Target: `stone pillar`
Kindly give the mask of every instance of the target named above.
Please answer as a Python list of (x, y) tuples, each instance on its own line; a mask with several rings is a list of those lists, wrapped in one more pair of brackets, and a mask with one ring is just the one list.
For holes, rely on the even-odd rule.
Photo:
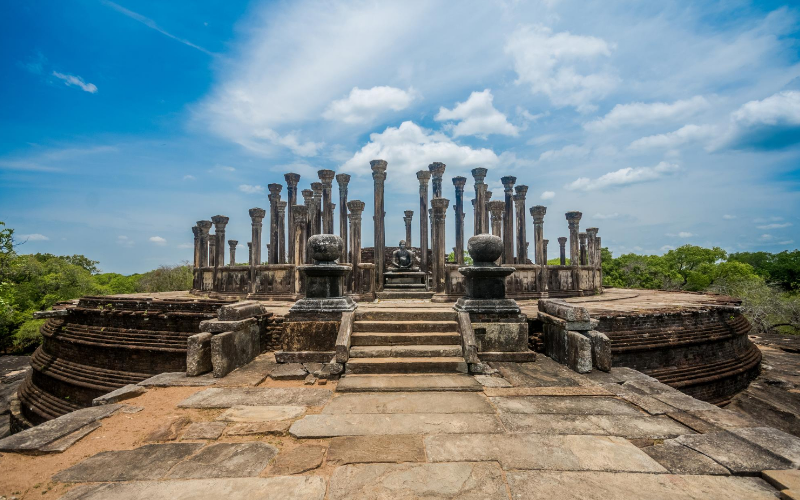
[(505, 202), (498, 200), (494, 201), (490, 201), (487, 205), (488, 210), (491, 214), (491, 224), (492, 234), (502, 238), (503, 224), (503, 220), (505, 209)]
[(484, 182), (486, 176), (489, 171), (485, 168), (474, 168), (471, 172), (475, 182), (474, 187), (475, 191), (474, 208), (474, 235), (488, 233), (488, 227), (484, 226), (484, 213), (486, 209), (485, 205), (486, 203), (485, 194), (488, 186)]
[(491, 234), (490, 213), (488, 206), (488, 204), (491, 200), (493, 192), (488, 191), (488, 184), (484, 189), (484, 203), (482, 209), (483, 218), (482, 225), (484, 229), (487, 234)]
[(266, 214), (266, 210), (259, 208), (253, 208), (248, 211), (251, 218), (252, 235), (251, 236), (252, 249), (251, 254), (251, 265), (260, 265), (262, 261), (261, 256), (262, 234), (262, 221)]
[(351, 176), (347, 174), (341, 173), (335, 176), (339, 190), (339, 232), (345, 246), (345, 250), (342, 257), (342, 262), (350, 262), (348, 232), (348, 207), (347, 203), (348, 193), (348, 186)]
[(442, 185), (443, 177), (446, 167), (444, 163), (439, 162), (435, 162), (430, 164), (428, 168), (432, 176), (432, 182), (433, 198), (442, 198)]
[(217, 240), (216, 235), (209, 235), (208, 246), (208, 263), (209, 267), (216, 267), (216, 244)]
[(516, 223), (517, 245), (517, 262), (522, 265), (527, 264), (527, 249), (526, 222), (526, 195), (529, 187), (525, 185), (519, 185), (515, 187), (514, 199), (516, 210)]
[(566, 212), (566, 218), (568, 222), (570, 249), (570, 266), (577, 267), (580, 263), (579, 232), (579, 223), (583, 213), (576, 211)]
[(270, 193), (268, 197), (270, 204), (270, 233), (268, 255), (268, 264), (277, 264), (279, 255), (278, 250), (279, 247), (277, 204), (280, 200), (280, 193), (283, 187), (281, 184), (274, 183), (267, 185)]
[(253, 254), (252, 249), (253, 245), (251, 241), (247, 243), (248, 249), (248, 265), (252, 266), (253, 264)]
[(546, 249), (544, 248), (543, 231), (543, 227), (544, 217), (546, 213), (546, 207), (539, 205), (530, 208), (530, 213), (533, 219), (534, 231), (534, 236), (535, 256), (534, 263), (538, 265), (546, 265)]
[(278, 236), (278, 243), (279, 247), (277, 264), (286, 264), (286, 213), (287, 201), (279, 201), (277, 204)]
[(238, 246), (238, 241), (236, 240), (228, 240), (229, 247), (230, 251), (230, 266), (234, 266), (236, 263), (235, 255), (236, 249), (237, 244)]
[(428, 187), (431, 174), (429, 171), (421, 170), (416, 173), (419, 182), (420, 220), (420, 259), (421, 269), (426, 272), (430, 272), (430, 266), (428, 260), (428, 238), (429, 220), (428, 197)]
[(414, 211), (406, 210), (408, 211), (404, 211), (404, 218), (406, 234), (405, 240), (407, 248), (412, 248), (412, 236), (411, 225), (413, 218)]
[(433, 209), (433, 214), (435, 226), (434, 239), (432, 246), (434, 251), (435, 269), (434, 284), (436, 293), (445, 293), (446, 268), (445, 259), (446, 255), (445, 226), (446, 212), (449, 205), (449, 200), (444, 198), (434, 198), (431, 202)]
[(323, 169), (318, 171), (318, 175), (322, 184), (322, 195), (323, 199), (322, 204), (322, 232), (325, 234), (334, 234), (333, 224), (334, 214), (332, 204), (332, 182), (335, 176), (335, 172), (332, 170)]
[(293, 206), (297, 205), (298, 185), (300, 179), (300, 175), (296, 173), (283, 174), (287, 184), (287, 196), (288, 210), (287, 217), (288, 239), (287, 243), (288, 248), (287, 252), (288, 262), (291, 262), (294, 257), (294, 239), (293, 235), (294, 227), (294, 213), (292, 209)]
[(362, 214), (365, 207), (365, 203), (359, 200), (352, 200), (347, 202), (347, 207), (350, 212), (348, 216), (350, 224), (350, 251), (352, 267), (351, 289), (355, 295), (362, 293), (363, 285), (361, 281), (362, 277), (358, 267), (361, 262), (361, 234)]
[(543, 254), (542, 260), (543, 264), (541, 265), (547, 265), (548, 259), (548, 248), (549, 240), (547, 239), (543, 239), (542, 242), (542, 256)]
[(514, 242), (514, 214), (513, 191), (513, 187), (517, 177), (511, 176), (505, 176), (500, 179), (504, 187), (504, 200), (505, 206), (503, 224), (503, 237), (504, 249), (503, 264), (514, 264), (514, 255), (515, 251)]
[(307, 230), (309, 235), (312, 234), (313, 228), (313, 218), (314, 208), (313, 191), (310, 189), (306, 189), (301, 191), (306, 209)]
[(384, 186), (386, 175), (387, 162), (382, 160), (373, 160), (370, 162), (374, 184), (374, 253), (376, 284), (375, 291), (383, 291), (384, 285), (385, 233)]
[(579, 243), (580, 247), (579, 251), (580, 261), (580, 265), (587, 265), (588, 258), (587, 253), (587, 233), (579, 233)]
[(558, 240), (560, 247), (560, 265), (564, 266), (565, 264), (566, 266), (566, 251), (565, 246), (567, 241), (567, 237), (559, 237)]
[(601, 250), (602, 248), (601, 241), (601, 237), (597, 235), (596, 240), (596, 266), (600, 269), (602, 269), (602, 254)]
[(198, 268), (200, 259), (200, 228), (196, 225), (192, 227), (194, 245), (193, 268)]
[(313, 182), (311, 186), (313, 194), (314, 208), (314, 212), (311, 216), (312, 224), (312, 231), (310, 235), (321, 234), (323, 229), (322, 225), (323, 199), (323, 186), (321, 182)]
[(434, 241), (435, 227), (435, 223), (433, 213), (433, 209), (429, 207), (428, 212), (429, 225), (430, 241), (430, 247), (431, 255), (429, 264), (430, 270), (431, 280), (435, 279), (436, 271), (436, 262)]
[[(306, 244), (308, 237), (308, 229), (309, 225), (308, 218), (308, 206), (294, 205), (290, 209), (293, 214), (293, 221), (292, 234), (294, 253), (291, 257), (291, 261), (296, 267), (307, 263), (306, 250)], [(296, 282), (296, 292), (299, 292), (299, 279)], [(298, 272), (296, 270), (296, 276), (299, 276)]]
[(216, 215), (211, 218), (213, 225), (214, 223), (216, 244), (215, 261), (215, 266), (221, 267), (224, 266), (225, 258), (225, 228), (230, 218), (220, 215)]
[(467, 179), (459, 176), (452, 179), (453, 184), (455, 188), (455, 204), (454, 208), (455, 214), (456, 229), (455, 231), (456, 243), (454, 252), (455, 262), (461, 265), (464, 263), (464, 216), (463, 197), (464, 189)]
[(212, 225), (212, 222), (207, 220), (197, 221), (197, 226), (199, 230), (199, 244), (198, 267), (203, 268), (209, 266), (209, 231)]
[(587, 265), (594, 267), (596, 266), (597, 257), (596, 254), (596, 239), (598, 228), (586, 228), (587, 242)]

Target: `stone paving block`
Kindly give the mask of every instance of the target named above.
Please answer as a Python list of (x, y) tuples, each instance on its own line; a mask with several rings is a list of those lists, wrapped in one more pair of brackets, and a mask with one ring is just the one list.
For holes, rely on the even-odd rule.
[(197, 422), (191, 424), (184, 433), (182, 437), (183, 440), (216, 440), (221, 436), (227, 425), (225, 422)]
[(732, 428), (728, 431), (739, 437), (791, 462), (793, 468), (800, 468), (800, 438), (777, 429), (769, 427), (760, 427), (756, 428)]
[(499, 433), (504, 431), (495, 415), (476, 414), (352, 414), (350, 415), (308, 415), (293, 423), (290, 429), (290, 434), (299, 438), (315, 438), (345, 436), (370, 435), (465, 433)]
[(494, 409), (483, 394), (468, 392), (446, 392), (442, 393), (428, 392), (396, 392), (392, 393), (364, 393), (342, 394), (332, 399), (330, 403), (323, 409), (322, 414), (331, 414), (418, 413), (495, 413)]
[(643, 452), (647, 454), (656, 461), (667, 469), (670, 473), (679, 474), (706, 475), (729, 475), (730, 473), (727, 469), (708, 457), (676, 442), (673, 440), (667, 440), (660, 444), (641, 448)]
[(308, 373), (301, 363), (284, 363), (282, 364), (277, 364), (270, 372), (269, 376), (275, 380), (301, 380), (305, 379)]
[(615, 415), (589, 415), (589, 419), (605, 431), (604, 434), (632, 438), (642, 438), (665, 439), (687, 434), (693, 434), (692, 430), (665, 416), (637, 416)]
[(285, 452), (280, 453), (271, 467), (269, 473), (271, 475), (287, 475), (300, 474), (318, 468), (322, 463), (326, 447), (319, 445), (303, 445)]
[(800, 500), (800, 490), (784, 490), (780, 492), (780, 496), (781, 500)]
[(648, 500), (729, 500), (736, 499), (759, 500), (775, 500), (774, 491), (761, 479), (724, 476), (622, 473), (608, 472), (572, 472), (514, 471), (505, 473), (511, 492), (511, 498), (515, 500), (544, 499), (573, 500), (621, 500), (625, 499)]
[(101, 452), (53, 476), (53, 480), (63, 482), (98, 482), (148, 480), (161, 479), (174, 465), (192, 455), (204, 446), (200, 443), (168, 443), (166, 444), (150, 444), (131, 450)]
[[(544, 356), (540, 356), (536, 362), (523, 364), (502, 362), (491, 362), (490, 366), (498, 370), (503, 377), (516, 387), (543, 387), (556, 386), (560, 387), (581, 385), (579, 380), (580, 376), (575, 373)], [(527, 365), (536, 365), (531, 367)]]
[(168, 474), (166, 478), (177, 479), (225, 478), (236, 477), (254, 477), (266, 468), (270, 461), (278, 452), (277, 448), (269, 444), (258, 442), (249, 442), (247, 443), (219, 443), (208, 445), (190, 458), (176, 465)]
[(545, 414), (551, 413), (558, 414), (565, 414), (588, 415), (592, 414), (623, 415), (643, 415), (640, 410), (626, 402), (615, 398), (591, 397), (555, 397), (530, 396), (526, 397), (493, 397), (489, 399), (501, 412), (512, 413)]
[(282, 421), (259, 422), (251, 423), (244, 423), (232, 424), (227, 427), (225, 434), (228, 436), (240, 436), (263, 435), (286, 435), (292, 423), (290, 420), (284, 420)]
[(481, 434), (427, 436), (424, 440), (428, 461), (433, 462), (497, 461), (507, 470), (522, 469), (553, 470), (591, 470), (662, 473), (667, 470), (624, 438), (617, 437), (577, 435), (509, 434), (500, 435)]
[(189, 416), (184, 415), (170, 417), (164, 421), (155, 429), (148, 434), (143, 440), (147, 442), (154, 442), (175, 440), (180, 432), (190, 421)]
[(213, 368), (213, 376), (220, 379), (237, 368), (245, 365), (255, 358), (260, 353), (260, 336), (257, 327), (253, 326), (217, 334), (211, 338), (211, 360)]
[(274, 353), (263, 353), (250, 362), (243, 366), (236, 369), (217, 381), (214, 387), (236, 387), (249, 386), (253, 387), (259, 385), (268, 377), (270, 372), (277, 364), (274, 357)]
[(456, 463), (422, 464), (406, 463), (402, 464), (375, 464), (347, 465), (339, 467), (335, 470), (330, 480), (328, 495), (329, 500), (370, 499), (392, 499), (396, 498), (411, 499), (423, 498), (430, 499), (489, 500), (500, 499), (507, 500), (508, 496), (500, 467), (494, 463)]
[(146, 388), (133, 384), (129, 384), (92, 400), (92, 406), (97, 406), (116, 403), (128, 399), (134, 398), (146, 392)]
[(327, 463), (340, 465), (354, 463), (382, 463), (420, 462), (425, 461), (422, 436), (418, 435), (394, 435), (388, 436), (376, 435), (374, 436), (350, 436), (333, 438), (330, 443), (327, 455)]
[(59, 453), (63, 452), (101, 426), (100, 422), (93, 422), (77, 430), (40, 448), (41, 451), (47, 453)]
[(677, 409), (625, 384), (610, 383), (608, 384), (602, 384), (602, 387), (610, 392), (641, 408), (648, 413), (652, 415), (661, 415), (676, 411)]
[(303, 406), (322, 406), (332, 397), (332, 391), (326, 389), (306, 388), (272, 388), (255, 387), (251, 388), (212, 388), (196, 393), (177, 405), (184, 408), (228, 408), (241, 405), (252, 406), (273, 406), (280, 405)]
[(667, 413), (666, 415), (671, 418), (690, 428), (696, 432), (704, 434), (705, 433), (722, 432), (724, 429), (706, 420), (697, 417), (689, 413), (678, 410), (674, 410)]
[(757, 421), (750, 417), (736, 412), (719, 408), (711, 410), (689, 411), (687, 413), (693, 416), (716, 426), (723, 428), (756, 427), (762, 426)]
[(508, 431), (512, 433), (560, 434), (604, 435), (608, 434), (599, 426), (590, 420), (588, 416), (578, 415), (550, 414), (524, 414), (504, 413), (499, 416), (503, 424)]
[(771, 484), (777, 489), (782, 490), (795, 490), (800, 491), (800, 470), (770, 470), (762, 472), (761, 477)]
[(117, 483), (81, 486), (67, 493), (61, 500), (179, 500), (323, 500), (326, 492), (325, 480), (321, 477), (311, 476), (292, 476), (286, 477), (218, 479), (174, 480), (143, 482)]
[(216, 420), (228, 422), (265, 422), (283, 420), (290, 420), (302, 416), (305, 412), (307, 408), (300, 406), (236, 406), (227, 410), (220, 415)]
[(490, 397), (512, 397), (535, 396), (570, 397), (593, 396), (613, 396), (612, 393), (599, 386), (570, 386), (564, 387), (549, 386), (545, 387), (524, 387), (492, 388), (488, 387), (484, 389), (484, 394)]
[(686, 411), (705, 410), (715, 410), (719, 409), (717, 406), (710, 404), (687, 395), (665, 384), (640, 380), (635, 380), (624, 383), (645, 393), (660, 401), (680, 410)]
[(482, 387), (473, 376), (457, 374), (437, 374), (435, 375), (347, 375), (340, 379), (337, 386), (337, 392), (409, 392), (432, 391), (436, 392), (453, 391), (481, 391)]
[(210, 373), (194, 377), (190, 377), (184, 372), (166, 372), (151, 377), (137, 384), (144, 387), (162, 387), (185, 386), (206, 386), (213, 385), (217, 382)]
[(484, 375), (474, 375), (475, 379), (484, 387), (495, 388), (503, 388), (512, 387), (511, 383), (501, 377), (497, 377)]
[(691, 435), (686, 435), (676, 438), (677, 442), (693, 449), (711, 458), (727, 468), (735, 474), (746, 474), (753, 475), (765, 470), (790, 468), (792, 464), (790, 460), (783, 459), (729, 432), (712, 433)]
[(221, 306), (219, 310), (218, 319), (221, 321), (238, 321), (243, 320), (268, 313), (267, 309), (267, 305), (255, 300), (247, 300)]

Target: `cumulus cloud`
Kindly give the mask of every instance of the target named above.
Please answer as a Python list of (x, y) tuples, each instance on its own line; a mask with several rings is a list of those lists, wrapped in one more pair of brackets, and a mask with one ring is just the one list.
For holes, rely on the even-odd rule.
[(253, 134), (255, 141), (247, 141), (243, 144), (248, 146), (252, 149), (258, 151), (264, 151), (263, 147), (257, 140), (263, 139), (275, 145), (286, 147), (298, 156), (311, 157), (316, 156), (319, 149), (325, 144), (309, 141), (302, 141), (297, 132), (292, 132), (282, 135), (273, 130), (268, 128), (255, 130)]
[(563, 159), (585, 158), (589, 154), (590, 150), (588, 147), (575, 145), (567, 145), (560, 149), (556, 150), (549, 150), (542, 153), (539, 158), (539, 161), (551, 161)]
[(794, 224), (787, 222), (785, 223), (774, 223), (765, 225), (761, 225), (757, 226), (758, 229), (769, 230), (774, 229), (778, 229), (790, 227)]
[(117, 244), (124, 247), (131, 247), (134, 245), (134, 241), (129, 238), (128, 236), (124, 235), (119, 235), (117, 238)]
[(606, 214), (600, 213), (595, 213), (593, 217), (594, 219), (603, 220), (609, 220), (619, 218), (620, 214), (615, 212), (615, 213)]
[(571, 190), (589, 191), (608, 187), (628, 185), (656, 180), (674, 173), (681, 169), (678, 165), (662, 161), (657, 165), (653, 167), (624, 168), (616, 171), (607, 173), (596, 179), (592, 179), (585, 177), (581, 177), (564, 187)]
[(614, 46), (600, 38), (589, 36), (573, 35), (568, 32), (553, 33), (551, 29), (542, 25), (521, 27), (511, 34), (505, 47), (505, 52), (511, 55), (517, 75), (517, 84), (529, 84), (532, 92), (544, 94), (558, 107), (573, 106), (580, 112), (587, 112), (595, 109), (594, 102), (606, 96), (616, 86), (617, 78), (604, 68), (597, 68), (597, 60), (610, 56)]
[(738, 218), (734, 215), (726, 214), (721, 217), (726, 220), (732, 220)]
[(489, 88), (481, 92), (472, 92), (466, 101), (457, 103), (455, 107), (451, 110), (441, 106), (434, 118), (437, 121), (458, 121), (458, 123), (451, 126), (453, 137), (473, 135), (484, 139), (491, 134), (504, 135), (517, 137), (519, 131), (517, 127), (508, 122), (507, 117), (493, 106), (493, 96)]
[(196, 180), (196, 177), (188, 174), (183, 176), (183, 180)]
[(153, 236), (149, 238), (149, 241), (154, 243), (157, 245), (161, 246), (165, 245), (167, 241), (163, 237), (157, 236)]
[(259, 194), (264, 193), (264, 188), (260, 185), (254, 185), (242, 184), (237, 188), (242, 192), (249, 194)]
[(695, 96), (690, 99), (676, 101), (672, 103), (657, 102), (653, 103), (636, 102), (627, 104), (618, 104), (608, 113), (604, 117), (585, 123), (584, 128), (592, 132), (600, 132), (628, 125), (647, 125), (666, 121), (683, 120), (709, 107), (708, 101), (703, 96)]
[(93, 94), (97, 92), (98, 88), (94, 84), (90, 83), (86, 83), (80, 76), (76, 76), (53, 71), (52, 75), (64, 81), (66, 86), (75, 86), (81, 88), (83, 91), (88, 92)]
[(546, 200), (553, 199), (555, 196), (555, 192), (551, 191), (543, 191), (540, 197), (542, 200)]
[(784, 91), (760, 100), (755, 100), (747, 102), (731, 114), (731, 127), (728, 133), (720, 140), (721, 146), (725, 146), (735, 149), (745, 149), (768, 150), (781, 149), (795, 144), (800, 143), (800, 91)]
[(687, 143), (710, 138), (714, 136), (715, 132), (715, 127), (707, 125), (700, 125), (688, 124), (675, 131), (667, 133), (654, 135), (641, 138), (634, 141), (627, 148), (631, 150), (643, 150), (655, 148), (673, 148)]
[(376, 86), (369, 89), (361, 89), (355, 86), (346, 98), (333, 101), (322, 114), (323, 118), (351, 124), (362, 123), (367, 123), (373, 120), (383, 112), (390, 110), (399, 111), (407, 108), (414, 100), (417, 94), (413, 89), (405, 90), (387, 86)]
[(31, 234), (23, 234), (18, 236), (19, 239), (23, 241), (49, 241), (50, 238), (44, 235), (37, 233)]

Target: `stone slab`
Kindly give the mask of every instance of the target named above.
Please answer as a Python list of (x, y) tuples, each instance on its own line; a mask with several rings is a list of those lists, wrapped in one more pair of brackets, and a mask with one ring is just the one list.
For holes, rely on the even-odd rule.
[(616, 415), (589, 415), (589, 419), (605, 431), (604, 434), (633, 438), (667, 439), (686, 434), (693, 434), (692, 430), (665, 416), (638, 416)]
[(709, 457), (727, 468), (735, 474), (744, 474), (755, 475), (764, 470), (791, 468), (791, 461), (779, 457), (729, 432), (712, 433), (680, 436), (676, 441)]
[(276, 365), (270, 372), (270, 377), (276, 380), (304, 380), (308, 373), (301, 363), (285, 363)]
[(375, 464), (345, 465), (336, 469), (330, 479), (328, 500), (371, 499), (442, 499), (481, 500), (508, 499), (506, 487), (500, 467), (493, 463), (457, 463), (423, 464), (406, 463), (402, 464)]
[(432, 391), (436, 392), (453, 391), (480, 391), (484, 388), (472, 376), (456, 374), (434, 374), (432, 375), (349, 375), (341, 378), (337, 386), (337, 392), (411, 392)]
[(10, 433), (10, 414), (4, 414), (0, 416), (0, 439), (7, 437)]
[(548, 413), (563, 414), (590, 415), (643, 415), (637, 408), (622, 400), (604, 397), (571, 397), (528, 396), (524, 397), (490, 397), (491, 402), (502, 412), (513, 413), (544, 414)]
[(690, 411), (686, 413), (716, 426), (723, 428), (755, 427), (764, 426), (749, 416), (732, 411), (720, 408), (712, 410)]
[(287, 475), (300, 474), (318, 468), (322, 463), (326, 448), (320, 445), (302, 445), (289, 451), (280, 453), (273, 464), (270, 469), (269, 474), (274, 475)]
[(692, 449), (682, 445), (672, 440), (667, 440), (662, 443), (642, 448), (642, 451), (648, 455), (664, 467), (671, 473), (678, 474), (709, 475), (729, 475), (730, 473), (727, 469), (708, 457)]
[(644, 500), (728, 500), (735, 499), (762, 500), (775, 500), (774, 491), (763, 480), (752, 478), (744, 478), (720, 476), (710, 476), (600, 472), (577, 472), (569, 471), (553, 472), (531, 471), (515, 471), (505, 473), (511, 492), (511, 498), (515, 500), (542, 499), (575, 500), (625, 500), (629, 499)]
[(770, 470), (762, 472), (761, 477), (771, 484), (777, 489), (782, 490), (795, 490), (800, 491), (800, 470)]
[(280, 421), (261, 422), (245, 423), (238, 423), (229, 425), (226, 430), (226, 435), (231, 436), (272, 435), (286, 435), (292, 423), (290, 420), (284, 420)]
[(501, 421), (509, 433), (561, 434), (603, 435), (607, 434), (603, 429), (589, 419), (588, 416), (556, 414), (523, 414), (505, 413), (500, 415)]
[(759, 427), (757, 428), (732, 428), (729, 431), (739, 437), (791, 462), (793, 468), (800, 468), (800, 438), (771, 427)]
[(707, 433), (720, 432), (724, 431), (724, 429), (703, 419), (697, 417), (687, 412), (676, 410), (667, 413), (666, 415), (697, 432), (702, 434)]
[(143, 499), (154, 500), (293, 500), (323, 500), (326, 492), (325, 480), (321, 477), (311, 476), (292, 476), (287, 477), (218, 479), (172, 480), (149, 482), (114, 483), (82, 486), (66, 494), (61, 500), (139, 500)]
[(227, 332), (240, 331), (256, 325), (256, 318), (246, 318), (246, 319), (227, 321), (223, 321), (218, 319), (214, 319), (202, 321), (199, 325), (201, 332), (208, 332), (214, 334), (219, 334)]
[(170, 417), (162, 422), (144, 438), (144, 441), (149, 442), (171, 441), (176, 439), (183, 428), (190, 423), (189, 417), (185, 415), (179, 415)]
[(672, 438), (692, 431), (666, 417), (660, 416), (596, 415), (542, 414), (527, 414), (501, 413), (501, 420), (508, 431), (514, 433), (553, 434), (580, 434), (617, 436), (633, 439), (643, 438), (660, 439)]
[(236, 369), (217, 381), (215, 387), (230, 387), (257, 386), (263, 382), (269, 375), (270, 371), (277, 365), (273, 353), (265, 353), (258, 356), (250, 362), (243, 366)]
[(554, 299), (540, 299), (537, 304), (538, 310), (552, 316), (568, 321), (590, 321), (590, 316), (587, 308), (567, 303), (566, 301)]
[(652, 415), (661, 415), (676, 411), (675, 408), (644, 393), (630, 386), (623, 384), (609, 383), (607, 384), (601, 384), (603, 388), (612, 393), (641, 408), (648, 413)]
[(641, 450), (623, 438), (608, 436), (519, 434), (510, 435), (469, 434), (465, 435), (447, 435), (429, 436), (425, 438), (425, 448), (429, 462), (498, 461), (505, 470), (524, 469), (551, 470), (589, 470), (664, 473), (665, 469)]
[(135, 384), (129, 384), (97, 398), (92, 401), (92, 406), (97, 406), (116, 403), (125, 400), (137, 397), (146, 392), (145, 388)]
[(637, 370), (626, 367), (612, 367), (609, 372), (595, 371), (585, 375), (586, 377), (600, 384), (608, 384), (612, 383), (617, 384), (622, 384), (627, 381), (640, 380), (651, 382), (657, 382), (657, 380)]
[(214, 335), (211, 340), (211, 360), (213, 368), (213, 377), (218, 378), (223, 377), (235, 369), (245, 365), (254, 359), (260, 352), (260, 335), (257, 327), (247, 327)]
[(211, 356), (211, 342), (212, 334), (207, 332), (203, 332), (187, 337), (187, 353), (186, 372), (187, 376), (196, 376), (210, 372), (213, 368)]
[(42, 447), (40, 451), (47, 453), (59, 453), (63, 452), (101, 426), (99, 422), (95, 421), (61, 438), (56, 440), (49, 444)]
[(332, 391), (326, 389), (306, 388), (273, 388), (255, 387), (253, 388), (211, 388), (197, 393), (179, 403), (178, 407), (189, 408), (228, 408), (241, 405), (252, 406), (276, 406), (280, 405), (299, 406), (321, 406), (328, 402), (332, 395)]
[(238, 321), (268, 313), (266, 304), (253, 300), (246, 301), (242, 301), (232, 304), (227, 304), (220, 307), (218, 315), (218, 319), (222, 321)]
[(174, 479), (228, 478), (233, 477), (254, 477), (267, 467), (270, 461), (278, 452), (277, 448), (269, 444), (258, 442), (249, 442), (247, 443), (218, 443), (207, 446), (190, 458), (176, 465), (168, 474), (167, 478)]
[(464, 433), (499, 433), (504, 431), (495, 415), (477, 414), (351, 414), (349, 415), (308, 415), (294, 423), (290, 429), (290, 434), (299, 438), (317, 438), (343, 436), (373, 435), (418, 434)]
[(322, 414), (362, 414), (385, 413), (395, 414), (410, 413), (495, 413), (494, 409), (489, 403), (486, 397), (478, 393), (437, 392), (395, 392), (393, 393), (360, 393), (342, 394), (332, 399), (330, 403), (323, 409)]
[(166, 372), (151, 377), (137, 384), (144, 387), (163, 387), (186, 386), (205, 386), (214, 385), (216, 381), (211, 374), (206, 374), (194, 377), (188, 377), (185, 372)]
[(511, 383), (501, 377), (497, 377), (485, 375), (474, 375), (475, 379), (485, 388), (505, 388), (512, 387)]
[(53, 476), (53, 480), (61, 482), (98, 482), (148, 480), (160, 479), (175, 465), (193, 454), (202, 448), (204, 444), (196, 443), (169, 443), (167, 444), (150, 444), (131, 450), (101, 452)]
[(612, 396), (613, 394), (599, 386), (568, 386), (564, 387), (552, 386), (544, 387), (522, 387), (500, 388), (485, 388), (484, 393), (490, 397), (512, 397), (535, 396), (570, 397), (605, 396)]
[(383, 463), (420, 462), (425, 461), (425, 452), (423, 446), (422, 435), (376, 435), (374, 436), (350, 436), (333, 438), (330, 443), (327, 455), (327, 463), (341, 465), (355, 463)]
[(516, 387), (550, 387), (555, 386), (562, 387), (582, 385), (579, 376), (565, 367), (544, 356), (540, 357), (535, 363), (490, 362), (490, 366), (498, 370), (503, 377)]
[(716, 406), (694, 398), (683, 393), (667, 385), (657, 382), (648, 382), (640, 380), (635, 380), (624, 384), (640, 390), (656, 399), (673, 407), (685, 411), (710, 410), (718, 410)]
[(231, 408), (222, 413), (216, 420), (227, 422), (263, 422), (283, 420), (290, 420), (302, 416), (305, 412), (307, 408), (300, 406), (247, 406), (240, 405)]
[(183, 440), (216, 440), (221, 436), (227, 425), (227, 422), (197, 422), (191, 424), (184, 433), (182, 437)]

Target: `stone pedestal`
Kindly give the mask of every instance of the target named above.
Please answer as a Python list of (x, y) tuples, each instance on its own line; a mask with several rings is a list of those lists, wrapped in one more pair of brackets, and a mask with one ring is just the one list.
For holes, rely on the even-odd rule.
[(385, 278), (385, 290), (412, 290), (417, 291), (426, 289), (426, 285), (427, 273), (417, 270), (389, 270), (384, 274)]

